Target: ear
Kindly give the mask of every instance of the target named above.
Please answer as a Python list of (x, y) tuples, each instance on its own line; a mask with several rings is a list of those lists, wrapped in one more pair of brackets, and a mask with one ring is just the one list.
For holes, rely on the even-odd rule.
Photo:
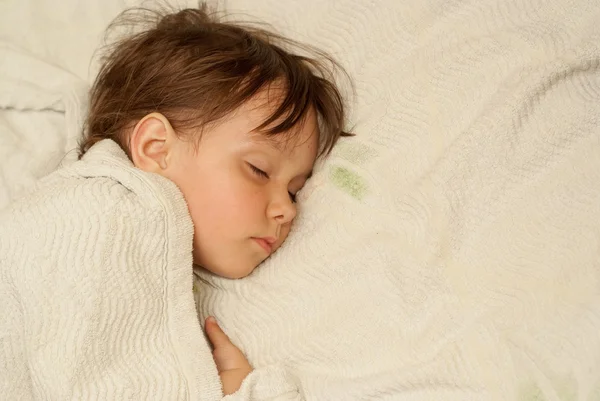
[(159, 113), (151, 113), (141, 119), (134, 128), (130, 138), (130, 149), (132, 160), (135, 166), (145, 171), (157, 173), (163, 175), (168, 166), (170, 153), (173, 143), (176, 138), (175, 133), (170, 123), (166, 117)]

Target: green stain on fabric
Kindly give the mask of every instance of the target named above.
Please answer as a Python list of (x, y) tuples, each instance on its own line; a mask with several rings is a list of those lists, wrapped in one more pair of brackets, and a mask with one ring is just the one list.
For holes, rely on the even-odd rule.
[(521, 401), (547, 401), (543, 393), (539, 387), (534, 383), (529, 383), (522, 386), (520, 390), (518, 400)]
[(589, 397), (587, 401), (600, 401), (600, 382), (599, 382), (596, 387), (589, 395)]
[(555, 384), (556, 391), (558, 396), (561, 401), (574, 401), (578, 400), (578, 386), (576, 382), (572, 377), (569, 376), (556, 380), (556, 386)]
[(376, 152), (371, 148), (365, 145), (358, 143), (341, 143), (337, 145), (336, 154), (340, 157), (354, 164), (359, 165), (363, 165), (367, 161), (376, 155)]
[(343, 167), (335, 167), (330, 170), (330, 178), (335, 185), (349, 194), (360, 201), (367, 192), (367, 187), (362, 178), (357, 174)]
[[(559, 400), (564, 401), (574, 401), (578, 400), (578, 386), (576, 380), (571, 376), (550, 376), (553, 389)], [(518, 400), (521, 401), (546, 401), (546, 398), (538, 385), (534, 382), (529, 382), (521, 387)]]

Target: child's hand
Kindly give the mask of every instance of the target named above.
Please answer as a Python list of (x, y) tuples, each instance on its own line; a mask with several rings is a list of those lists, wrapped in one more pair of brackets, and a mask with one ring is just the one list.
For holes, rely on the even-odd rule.
[(242, 382), (249, 373), (253, 370), (243, 353), (233, 344), (225, 333), (221, 329), (214, 318), (208, 317), (206, 320), (205, 329), (209, 339), (213, 346), (213, 356), (222, 384), (224, 394), (227, 395), (234, 393), (240, 388)]

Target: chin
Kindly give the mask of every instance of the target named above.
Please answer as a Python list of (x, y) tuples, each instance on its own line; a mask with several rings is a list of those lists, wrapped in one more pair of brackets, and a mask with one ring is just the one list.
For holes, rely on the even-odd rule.
[(194, 256), (194, 264), (208, 271), (217, 276), (229, 279), (240, 279), (250, 275), (264, 260), (256, 261), (241, 261), (237, 262), (229, 260), (225, 263), (212, 263), (202, 258), (198, 258), (196, 253)]
[(256, 267), (250, 267), (252, 268), (244, 269), (225, 269), (227, 268), (221, 269), (216, 270), (218, 271), (212, 271), (217, 275), (225, 278), (232, 279), (240, 279), (246, 277), (252, 273)]
[(222, 276), (223, 277), (230, 279), (241, 279), (247, 277), (252, 271), (248, 272), (240, 273), (235, 273)]
[(207, 264), (200, 264), (198, 265), (217, 276), (229, 279), (240, 279), (245, 277), (252, 273), (256, 267), (256, 266), (243, 269), (238, 268), (240, 267), (234, 268), (228, 268), (224, 266), (211, 266)]

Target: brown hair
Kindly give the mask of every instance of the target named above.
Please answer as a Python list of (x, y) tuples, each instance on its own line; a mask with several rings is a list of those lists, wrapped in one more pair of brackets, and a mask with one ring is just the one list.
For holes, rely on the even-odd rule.
[[(311, 108), (316, 111), (319, 128), (320, 156), (329, 154), (340, 136), (352, 135), (344, 131), (345, 112), (343, 99), (335, 83), (335, 72), (344, 70), (323, 52), (295, 42), (260, 27), (219, 21), (215, 14), (209, 14), (205, 4), (198, 9), (186, 9), (170, 13), (139, 9), (125, 11), (110, 27), (122, 27), (124, 22), (149, 22), (150, 27), (119, 40), (109, 48), (90, 93), (90, 107), (79, 149), (80, 158), (94, 143), (106, 138), (114, 139), (129, 155), (127, 130), (149, 113), (160, 112), (167, 117), (178, 135), (193, 128), (200, 129), (222, 118), (239, 107), (264, 88), (276, 82), (283, 84), (284, 93), (277, 109), (257, 129), (268, 135), (287, 133), (304, 119)], [(314, 56), (313, 58), (288, 51), (287, 47), (295, 48)]]

